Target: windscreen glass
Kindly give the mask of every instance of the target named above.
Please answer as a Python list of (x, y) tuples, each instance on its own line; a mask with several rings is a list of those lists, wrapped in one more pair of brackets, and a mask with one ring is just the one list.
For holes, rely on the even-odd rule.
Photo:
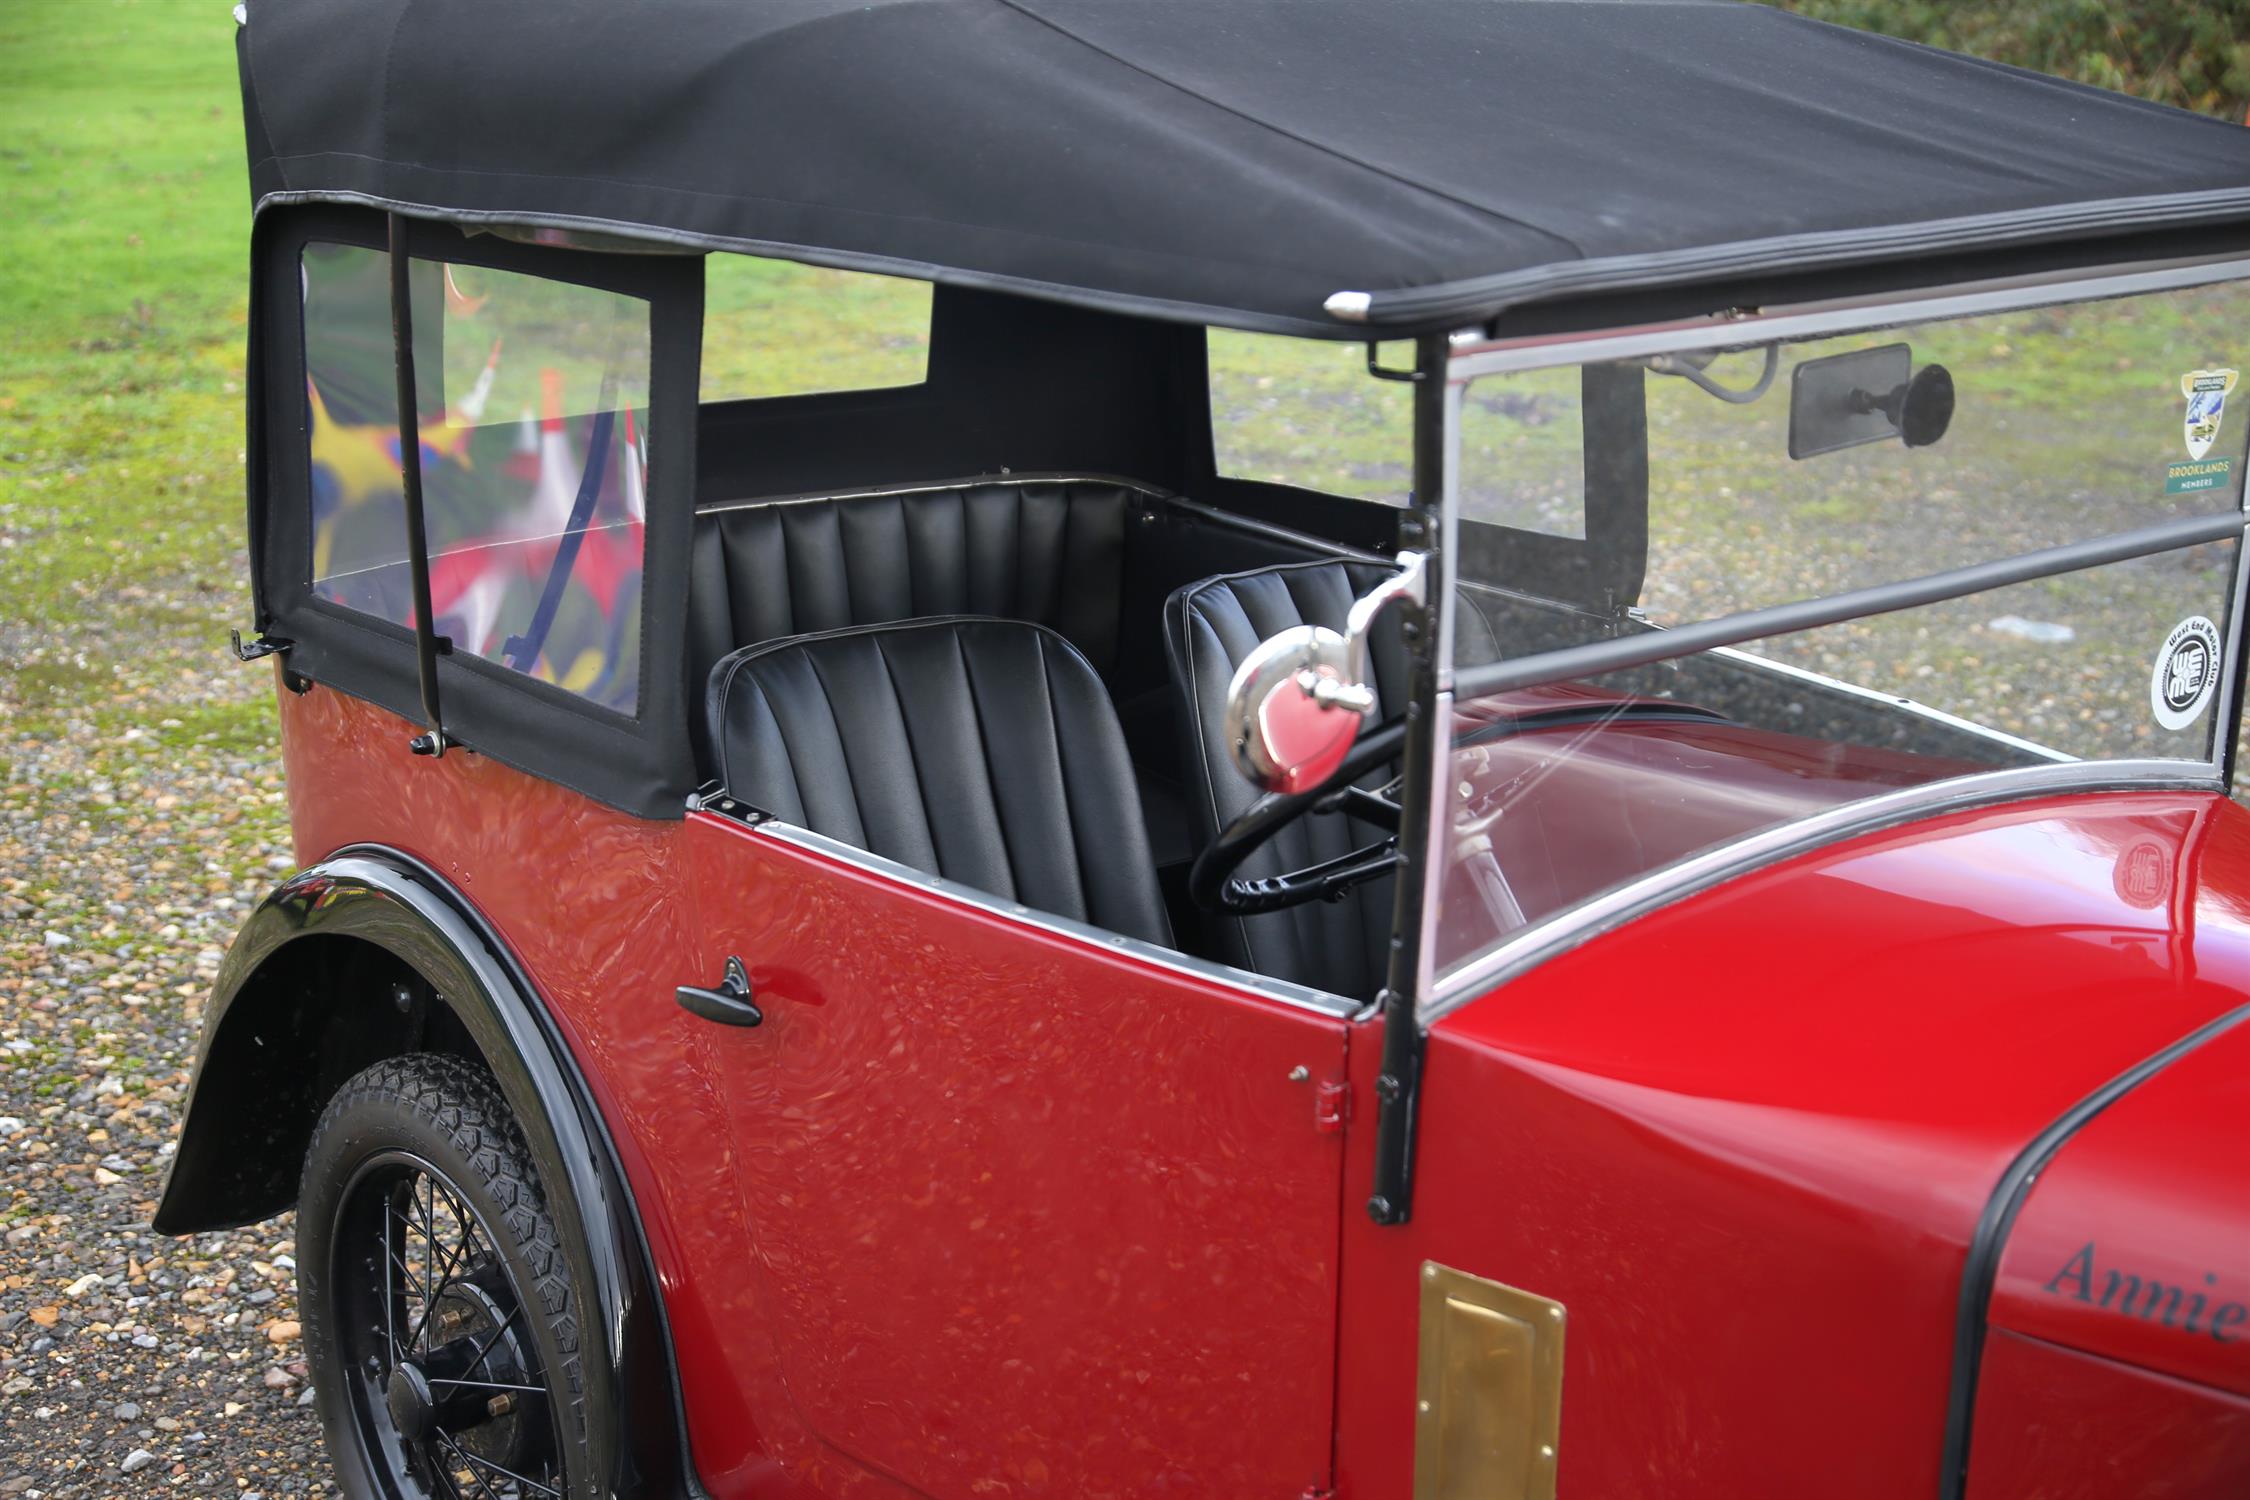
[[(1771, 343), (1747, 341), (1567, 369), (1491, 370), (1511, 357), (1469, 352), (1456, 361), (1457, 587), (1450, 602), (1456, 685), (1435, 959), (1441, 974), (1471, 965), (1513, 935), (1674, 863), (1852, 802), (1979, 773), (2082, 761), (2212, 761), (2223, 724), (2250, 403), (2250, 289), (2235, 283)], [(2180, 522), (2162, 549), (1911, 605), (1870, 597), (1831, 623), (1779, 620), (1720, 630), (1685, 655), (1653, 637), (1752, 611), (1845, 595), (2138, 531)], [(1659, 659), (1627, 663), (1585, 652), (1528, 672), (1538, 654), (1604, 642)]]
[[(415, 261), (412, 270), (420, 455), (434, 630), (457, 653), (473, 653), (630, 716), (638, 708), (649, 417), (650, 322), (646, 302), (609, 291), (482, 267)], [(385, 253), (361, 247), (313, 244), (302, 258), (313, 527), (310, 577), (315, 598), (405, 628), (414, 626)]]

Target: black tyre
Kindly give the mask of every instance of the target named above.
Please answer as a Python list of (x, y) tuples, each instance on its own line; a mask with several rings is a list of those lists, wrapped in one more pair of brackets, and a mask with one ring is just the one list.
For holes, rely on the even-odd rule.
[(578, 1313), (563, 1231), (547, 1210), (521, 1131), (488, 1075), (455, 1058), (419, 1053), (379, 1063), (346, 1082), (323, 1111), (308, 1146), (299, 1204), (298, 1271), (308, 1364), (331, 1458), (344, 1493), (356, 1500), (556, 1500), (592, 1492), (587, 1482)]

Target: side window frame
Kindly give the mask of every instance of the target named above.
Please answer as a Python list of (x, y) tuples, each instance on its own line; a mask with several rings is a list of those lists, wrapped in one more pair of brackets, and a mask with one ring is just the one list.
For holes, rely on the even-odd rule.
[(1614, 615), (1639, 602), (1647, 563), (1649, 469), (1644, 369), (1631, 365), (1588, 365), (1582, 372), (1583, 539), (1552, 535), (1491, 522), (1457, 518), (1458, 577), (1475, 577), (1521, 592)]
[[(471, 750), (642, 817), (681, 817), (696, 777), (687, 725), (685, 650), (687, 575), (693, 516), (702, 301), (701, 257), (603, 253), (528, 244), (416, 221), (408, 245), (415, 258), (479, 266), (619, 293), (645, 301), (650, 310), (648, 502), (643, 562), (640, 687), (637, 712), (630, 716), (598, 706), (574, 693), (466, 652), (440, 655), (438, 671), (448, 733)], [(387, 252), (386, 218), (366, 209), (321, 205), (267, 210), (257, 235), (251, 324), (256, 335), (251, 522), (262, 626), (292, 643), (284, 663), (291, 678), (361, 697), (422, 724), (412, 630), (317, 598), (311, 589), (311, 472), (301, 257), (307, 243), (324, 242)]]

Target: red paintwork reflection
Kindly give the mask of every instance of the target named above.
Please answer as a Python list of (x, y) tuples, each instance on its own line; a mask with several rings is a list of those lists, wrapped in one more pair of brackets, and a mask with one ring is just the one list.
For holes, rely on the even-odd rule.
[[(658, 1264), (700, 1477), (716, 1497), (1299, 1494), (1329, 1477), (1341, 1137), (1315, 1127), (1316, 1086), (1341, 1072), (1344, 1023), (1227, 991), (1079, 941), (1055, 938), (720, 822), (644, 823), (470, 754), (425, 761), (407, 753), (408, 724), (327, 689), (282, 700), (283, 739), (300, 861), (311, 862), (352, 841), (382, 841), (447, 872), (512, 946), (561, 1024), (617, 1141)], [(769, 1020), (754, 1031), (693, 1019), (672, 998), (680, 982), (715, 983), (728, 952), (746, 960)]]
[(1988, 1341), (1975, 1419), (1975, 1437), (1967, 1500), (2235, 1500), (2250, 1492), (2250, 1400), (1999, 1331)]
[[(2250, 1184), (2250, 1024), (2203, 1045), (2109, 1108), (2078, 1133), (2039, 1178), (2023, 1208), (2001, 1264), (1991, 1313), (1993, 1324), (2250, 1397)], [(2242, 1493), (2250, 1493), (2250, 1465), (2238, 1472)]]
[[(1425, 1257), (1563, 1300), (1569, 1308), (1559, 1480), (1564, 1496), (1891, 1496), (1934, 1493), (1949, 1379), (1955, 1296), (1968, 1237), (1994, 1183), (2022, 1145), (2075, 1101), (2126, 1067), (2242, 1001), (2250, 972), (2240, 901), (2250, 886), (2250, 816), (2210, 795), (2145, 793), (2079, 796), (1931, 820), (1778, 866), (1663, 909), (1541, 967), (1439, 1023), (1428, 1046), (1414, 1221), (1401, 1232), (1346, 1218), (1338, 1451), (1341, 1494), (1374, 1497), (1407, 1492), (1418, 1262)], [(1354, 1133), (1346, 1201), (1363, 1202), (1370, 1178), (1369, 1132)], [(2154, 902), (2144, 846), (2163, 850)], [(1355, 1081), (1375, 1074), (1372, 1051), (1353, 1059)]]
[[(1446, 871), (1434, 955), (1440, 970), (1458, 965), (1524, 926), (1686, 857), (1764, 829), (1874, 795), (1993, 768), (1964, 762), (1794, 735), (1714, 720), (1654, 720), (1631, 715), (1682, 711), (1680, 705), (1562, 684), (1476, 700), (1456, 712), (1453, 764), (1456, 839)], [(1491, 728), (1564, 709), (1628, 715), (1560, 726), (1532, 724), (1499, 738)], [(1492, 894), (1496, 871), (1521, 912), (1522, 921)]]

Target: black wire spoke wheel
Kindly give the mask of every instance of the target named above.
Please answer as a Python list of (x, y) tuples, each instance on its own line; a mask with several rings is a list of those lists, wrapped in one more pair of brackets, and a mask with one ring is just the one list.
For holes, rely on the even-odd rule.
[(569, 1495), (575, 1322), (551, 1310), (572, 1305), (553, 1226), (540, 1206), (520, 1136), (487, 1079), (452, 1058), (410, 1057), (375, 1066), (345, 1086), (324, 1114), (308, 1153), (300, 1228), (308, 1349), (329, 1446), (348, 1493), (389, 1500), (563, 1500)]

